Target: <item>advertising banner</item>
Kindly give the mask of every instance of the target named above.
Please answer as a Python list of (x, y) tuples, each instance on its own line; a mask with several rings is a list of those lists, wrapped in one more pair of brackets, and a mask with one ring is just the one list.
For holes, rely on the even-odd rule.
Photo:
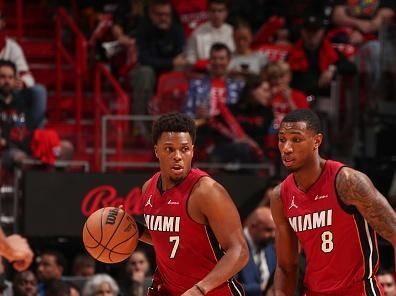
[[(80, 236), (84, 222), (90, 214), (103, 207), (124, 205), (127, 212), (133, 213), (139, 200), (141, 192), (141, 186), (151, 177), (152, 173), (140, 172), (124, 174), (108, 173), (104, 174), (96, 173), (89, 174), (85, 173), (75, 173), (28, 171), (25, 175), (23, 185), (23, 217), (18, 221), (26, 235), (37, 237), (52, 237), (56, 236), (71, 237)], [(242, 217), (246, 216), (248, 211), (260, 200), (263, 189), (266, 184), (266, 179), (262, 177), (241, 175), (217, 175), (213, 177), (227, 189), (240, 211)]]

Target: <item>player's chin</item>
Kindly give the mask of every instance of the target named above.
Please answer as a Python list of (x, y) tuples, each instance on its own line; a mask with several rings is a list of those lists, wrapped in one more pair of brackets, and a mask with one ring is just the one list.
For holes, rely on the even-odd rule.
[(173, 171), (170, 175), (170, 178), (173, 182), (177, 183), (181, 181), (186, 177), (187, 174), (184, 170), (182, 171), (174, 173)]
[(298, 169), (298, 167), (295, 162), (291, 162), (283, 161), (283, 163), (286, 169), (290, 172), (296, 172)]

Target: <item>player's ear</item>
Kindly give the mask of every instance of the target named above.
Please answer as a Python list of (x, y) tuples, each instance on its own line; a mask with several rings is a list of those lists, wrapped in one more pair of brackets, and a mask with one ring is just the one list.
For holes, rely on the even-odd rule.
[(315, 150), (319, 148), (322, 142), (323, 138), (323, 134), (321, 133), (317, 133), (314, 138), (314, 146)]
[(154, 150), (156, 158), (158, 158), (157, 145), (154, 145)]

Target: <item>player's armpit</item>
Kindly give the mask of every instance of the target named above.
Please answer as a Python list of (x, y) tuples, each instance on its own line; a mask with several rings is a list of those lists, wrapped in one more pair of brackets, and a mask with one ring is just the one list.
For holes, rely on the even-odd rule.
[(345, 204), (355, 206), (361, 214), (375, 230), (376, 232), (396, 246), (396, 214), (384, 196), (377, 190), (368, 177), (364, 174), (351, 168), (345, 167), (341, 169), (336, 178), (336, 189), (340, 198)]

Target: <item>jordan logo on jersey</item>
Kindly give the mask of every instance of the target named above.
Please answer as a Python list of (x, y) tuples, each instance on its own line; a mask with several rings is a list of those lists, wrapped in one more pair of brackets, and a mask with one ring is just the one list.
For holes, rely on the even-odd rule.
[(176, 216), (160, 216), (145, 214), (144, 216), (146, 224), (148, 229), (153, 231), (170, 232), (180, 232), (180, 217)]
[(145, 207), (148, 206), (152, 207), (151, 200), (152, 195), (150, 195), (145, 205)]
[(330, 208), (329, 210), (325, 210), (318, 212), (311, 213), (301, 216), (289, 217), (289, 222), (291, 226), (295, 232), (300, 232), (314, 229), (329, 226), (333, 225), (332, 224), (332, 211)]
[(295, 197), (293, 194), (292, 199), (292, 201), (290, 206), (289, 209), (289, 210), (293, 208), (293, 207), (297, 209), (298, 207), (295, 203)]

